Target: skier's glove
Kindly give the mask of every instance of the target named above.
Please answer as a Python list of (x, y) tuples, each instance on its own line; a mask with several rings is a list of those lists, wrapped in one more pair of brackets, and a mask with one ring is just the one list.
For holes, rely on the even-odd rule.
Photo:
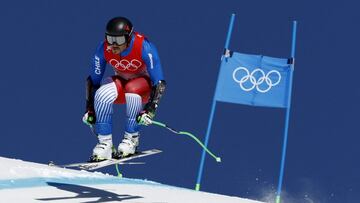
[(137, 117), (137, 122), (142, 125), (146, 125), (147, 126), (152, 124), (152, 120), (154, 117), (154, 115), (146, 111), (141, 111)]
[(82, 119), (85, 124), (90, 126), (91, 125), (95, 124), (96, 119), (95, 114), (93, 111), (87, 111), (84, 115)]

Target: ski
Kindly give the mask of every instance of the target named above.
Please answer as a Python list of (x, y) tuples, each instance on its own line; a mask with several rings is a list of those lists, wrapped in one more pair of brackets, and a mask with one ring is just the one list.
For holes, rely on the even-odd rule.
[(117, 159), (110, 159), (98, 162), (87, 162), (77, 163), (62, 165), (52, 165), (54, 166), (66, 168), (77, 168), (83, 170), (88, 170), (90, 171), (102, 168), (108, 166), (116, 164), (145, 164), (142, 162), (125, 162), (127, 161), (147, 156), (156, 154), (162, 152), (161, 150), (155, 149), (150, 149), (152, 150), (141, 151), (129, 156)]

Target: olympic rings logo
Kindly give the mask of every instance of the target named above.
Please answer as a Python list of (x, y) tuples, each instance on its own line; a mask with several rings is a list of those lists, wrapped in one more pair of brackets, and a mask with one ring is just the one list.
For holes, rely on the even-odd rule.
[(127, 70), (131, 71), (135, 71), (142, 66), (142, 64), (139, 60), (135, 59), (133, 59), (129, 62), (128, 60), (124, 59), (122, 59), (119, 63), (119, 61), (115, 59), (111, 59), (109, 62), (113, 67), (121, 71)]
[[(272, 70), (265, 74), (265, 72), (259, 68), (254, 69), (250, 74), (250, 72), (247, 68), (243, 67), (239, 67), (234, 70), (232, 75), (235, 82), (239, 83), (241, 89), (248, 92), (256, 88), (257, 91), (261, 93), (265, 93), (267, 92), (273, 87), (279, 84), (281, 80), (281, 76), (280, 72), (276, 70)], [(237, 72), (241, 72), (239, 71), (243, 71), (247, 74), (240, 79), (239, 80), (236, 76)], [(275, 82), (271, 80), (269, 76), (272, 74), (276, 74), (278, 79)], [(249, 87), (244, 87), (244, 82), (245, 84), (248, 80), (252, 85)], [(262, 75), (258, 78), (254, 76), (254, 75), (259, 72)], [(262, 87), (267, 86), (267, 88), (260, 88), (260, 86)], [(266, 85), (262, 85), (265, 81)]]

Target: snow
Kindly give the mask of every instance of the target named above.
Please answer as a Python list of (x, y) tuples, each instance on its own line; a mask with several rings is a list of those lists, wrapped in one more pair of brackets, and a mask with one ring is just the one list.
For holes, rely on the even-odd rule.
[(139, 203), (152, 202), (183, 203), (187, 202), (202, 203), (259, 203), (261, 202), (251, 200), (217, 194), (196, 191), (162, 184), (151, 181), (125, 178), (120, 178), (110, 175), (97, 172), (91, 172), (59, 168), (53, 166), (0, 157), (0, 190), (1, 202), (120, 202), (128, 202)]

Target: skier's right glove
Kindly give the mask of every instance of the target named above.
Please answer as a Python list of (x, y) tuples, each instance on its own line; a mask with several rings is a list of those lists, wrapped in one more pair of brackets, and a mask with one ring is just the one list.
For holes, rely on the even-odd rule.
[(95, 124), (96, 120), (95, 113), (92, 111), (87, 111), (84, 115), (82, 119), (85, 124), (90, 126), (94, 124)]
[(99, 89), (100, 85), (94, 85), (90, 76), (89, 75), (86, 81), (86, 112), (82, 119), (84, 123), (90, 126), (94, 124), (95, 124), (96, 120), (94, 106), (94, 98), (95, 92)]

